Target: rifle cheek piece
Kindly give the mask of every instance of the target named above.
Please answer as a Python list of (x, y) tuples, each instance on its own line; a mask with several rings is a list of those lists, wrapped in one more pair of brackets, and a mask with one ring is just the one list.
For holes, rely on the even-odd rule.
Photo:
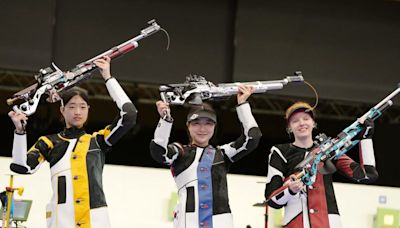
[(196, 105), (201, 105), (203, 103), (202, 98), (200, 93), (192, 93), (188, 98), (189, 101), (188, 102), (189, 104)]

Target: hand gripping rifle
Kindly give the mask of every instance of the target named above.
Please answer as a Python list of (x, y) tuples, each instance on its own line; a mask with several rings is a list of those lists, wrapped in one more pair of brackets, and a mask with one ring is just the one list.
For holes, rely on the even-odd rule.
[(206, 80), (203, 76), (191, 75), (187, 77), (185, 82), (181, 84), (177, 84), (161, 85), (159, 88), (161, 99), (167, 103), (177, 105), (182, 105), (186, 102), (190, 104), (201, 104), (203, 100), (222, 98), (231, 96), (238, 93), (238, 88), (239, 84), (250, 85), (255, 88), (255, 93), (263, 93), (270, 90), (275, 90), (282, 89), (283, 86), (291, 82), (303, 82), (304, 80), (300, 71), (297, 71), (294, 76), (288, 76), (282, 80), (266, 81), (224, 83), (215, 85), (211, 82)]
[[(358, 144), (360, 140), (356, 139), (352, 140), (356, 136), (363, 131), (364, 126), (363, 125), (364, 120), (368, 118), (372, 120), (375, 120), (381, 116), (383, 112), (394, 103), (390, 100), (400, 93), (400, 83), (397, 89), (395, 90), (368, 111), (361, 117), (355, 121), (341, 132), (334, 138), (328, 137), (324, 134), (317, 135), (315, 142), (316, 146), (312, 149), (303, 161), (296, 166), (296, 170), (301, 170), (295, 173), (296, 179), (301, 179), (304, 184), (308, 186), (312, 185), (315, 181), (315, 178), (318, 171), (322, 173), (330, 173), (334, 167), (329, 167), (329, 162), (325, 163), (325, 166), (318, 166), (320, 162), (324, 162), (333, 159), (337, 159), (348, 151), (354, 146)], [(289, 187), (289, 179), (279, 188), (270, 195), (266, 201), (267, 202), (272, 198), (282, 192)]]
[(7, 100), (7, 105), (13, 105), (16, 100), (24, 100), (25, 102), (13, 106), (14, 111), (23, 113), (28, 116), (33, 114), (36, 110), (42, 95), (46, 94), (50, 95), (47, 101), (52, 103), (60, 100), (58, 93), (64, 90), (66, 90), (76, 85), (84, 80), (89, 79), (92, 72), (98, 68), (94, 63), (95, 60), (108, 56), (112, 59), (119, 57), (128, 52), (138, 47), (139, 46), (138, 41), (151, 35), (163, 29), (157, 24), (155, 20), (148, 21), (149, 26), (143, 29), (139, 35), (92, 58), (77, 65), (71, 70), (67, 72), (61, 71), (53, 62), (51, 67), (39, 70), (39, 74), (35, 75), (36, 83), (14, 94), (11, 98)]

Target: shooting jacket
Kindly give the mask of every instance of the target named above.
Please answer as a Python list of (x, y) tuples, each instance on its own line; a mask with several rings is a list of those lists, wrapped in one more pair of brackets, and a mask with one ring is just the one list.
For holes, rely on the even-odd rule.
[(137, 110), (114, 77), (106, 82), (106, 86), (110, 95), (117, 105), (120, 111), (118, 117), (114, 122), (103, 129), (92, 134), (87, 134), (84, 129), (68, 128), (57, 134), (48, 135), (40, 137), (36, 143), (27, 152), (27, 143), (26, 134), (20, 135), (15, 133), (12, 157), (12, 163), (10, 167), (12, 171), (23, 174), (31, 174), (37, 171), (43, 162), (46, 161), (50, 164), (51, 179), (53, 194), (51, 200), (46, 209), (47, 228), (70, 228), (74, 227), (95, 228), (106, 228), (110, 227), (110, 223), (107, 211), (107, 206), (102, 184), (102, 174), (105, 161), (105, 153), (111, 150), (112, 146), (136, 123)]
[[(287, 189), (282, 193), (272, 198), (268, 203), (272, 208), (280, 208), (285, 207), (285, 212), (283, 222), (284, 227), (293, 228), (338, 228), (342, 227), (332, 182), (332, 174), (323, 175), (319, 171), (316, 176), (314, 184), (306, 187), (296, 194)], [(306, 156), (311, 148), (306, 149), (298, 147), (292, 144), (280, 144), (272, 147), (269, 157), (266, 189), (265, 196), (267, 198), (277, 189), (283, 185), (283, 184), (290, 175), (296, 172), (295, 168)], [(363, 183), (369, 183), (374, 181), (378, 178), (378, 174), (375, 168), (375, 162), (372, 139), (365, 139), (360, 141), (359, 147), (360, 163), (356, 162), (346, 155), (342, 155), (339, 159), (333, 161), (336, 168), (340, 173), (356, 182)], [(324, 165), (320, 163), (319, 167)]]
[(177, 143), (168, 144), (172, 123), (161, 119), (160, 120), (154, 134), (154, 138), (151, 142), (150, 147), (151, 154), (154, 159), (159, 162), (170, 166), (178, 190), (179, 202), (175, 209), (174, 216), (174, 228), (197, 228), (202, 227), (213, 228), (233, 228), (233, 221), (229, 204), (226, 176), (232, 163), (238, 160), (246, 155), (256, 148), (261, 137), (261, 133), (255, 120), (252, 115), (250, 107), (248, 103), (240, 104), (236, 109), (242, 128), (242, 135), (235, 141), (218, 147), (208, 146), (204, 148), (193, 145), (189, 145), (183, 146)]

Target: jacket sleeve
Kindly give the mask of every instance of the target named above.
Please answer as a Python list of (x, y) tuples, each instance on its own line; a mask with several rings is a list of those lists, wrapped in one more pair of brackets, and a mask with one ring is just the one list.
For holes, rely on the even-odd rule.
[(177, 143), (168, 144), (169, 142), (170, 133), (172, 128), (172, 122), (169, 122), (163, 119), (160, 119), (156, 129), (154, 133), (154, 137), (150, 143), (150, 152), (153, 159), (158, 162), (162, 164), (169, 165), (169, 166), (178, 158), (179, 154), (183, 153), (183, 148), (181, 144)]
[[(268, 168), (265, 193), (265, 198), (268, 199), (276, 190), (282, 186), (286, 177), (284, 176), (285, 168), (287, 165), (287, 161), (279, 149), (274, 145), (271, 149), (270, 154), (268, 160)], [(287, 188), (281, 193), (273, 197), (268, 201), (268, 205), (272, 207), (277, 209), (281, 208), (286, 205), (289, 200), (290, 199), (298, 194), (293, 193)]]
[(362, 139), (359, 144), (359, 149), (360, 163), (356, 162), (346, 155), (343, 155), (336, 161), (335, 165), (339, 172), (346, 176), (354, 181), (362, 183), (371, 183), (375, 181), (379, 176), (377, 171), (375, 167), (375, 159), (374, 154), (373, 143), (372, 139)]
[(14, 134), (14, 137), (12, 153), (12, 162), (9, 168), (14, 172), (21, 174), (30, 174), (34, 173), (39, 169), (41, 164), (46, 160), (45, 158), (49, 152), (53, 147), (53, 143), (45, 136), (40, 137), (38, 141), (30, 148), (27, 153), (27, 143), (26, 134), (21, 135), (19, 134)]
[(235, 162), (248, 154), (255, 149), (256, 149), (261, 138), (262, 134), (255, 119), (252, 114), (250, 106), (248, 102), (244, 102), (246, 103), (241, 104), (236, 107), (238, 117), (241, 125), (242, 133), (240, 137), (233, 142), (220, 146), (221, 151), (228, 157), (231, 162)]
[(136, 124), (137, 114), (137, 109), (122, 88), (118, 82), (115, 78), (110, 78), (106, 83), (107, 89), (111, 97), (116, 104), (119, 110), (119, 114), (112, 124), (108, 126), (104, 129), (98, 132), (99, 134), (104, 136), (99, 143), (103, 143), (102, 140), (108, 146), (112, 146), (120, 139)]

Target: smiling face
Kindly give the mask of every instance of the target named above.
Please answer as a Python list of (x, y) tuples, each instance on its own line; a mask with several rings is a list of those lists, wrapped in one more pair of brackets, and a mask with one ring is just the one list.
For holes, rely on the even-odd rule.
[(302, 140), (300, 141), (306, 140), (311, 138), (312, 140), (312, 131), (315, 125), (315, 121), (314, 120), (309, 113), (303, 112), (302, 110), (291, 115), (288, 122), (288, 126), (291, 130), (294, 135), (296, 141), (297, 140)]
[(215, 122), (208, 118), (198, 118), (194, 120), (187, 123), (187, 125), (191, 140), (191, 144), (194, 144), (201, 147), (205, 147), (209, 145), (209, 142), (212, 137), (214, 133), (215, 127)]
[(60, 107), (60, 110), (64, 118), (65, 122), (67, 128), (74, 127), (78, 128), (82, 128), (85, 123), (87, 120), (88, 116), (88, 112), (90, 107), (84, 99), (79, 95), (74, 95), (68, 102), (68, 103), (63, 106)]

